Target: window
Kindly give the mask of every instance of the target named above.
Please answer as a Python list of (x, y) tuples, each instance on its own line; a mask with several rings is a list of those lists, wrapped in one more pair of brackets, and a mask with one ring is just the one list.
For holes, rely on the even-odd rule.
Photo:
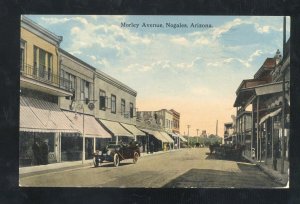
[(105, 111), (106, 109), (106, 92), (102, 90), (100, 90), (99, 93), (99, 110), (101, 110)]
[[(67, 72), (62, 69), (61, 70), (61, 76), (60, 87), (73, 92), (73, 96), (71, 98), (73, 100), (77, 99), (76, 98), (76, 77), (73, 75)], [(65, 97), (68, 99), (70, 99), (69, 97)]]
[(125, 113), (125, 100), (123, 99), (121, 99), (121, 115), (124, 115)]
[(86, 101), (86, 105), (89, 101), (88, 102), (89, 98), (89, 82), (82, 79), (81, 78), (80, 89), (80, 100), (84, 100)]
[(133, 103), (130, 103), (130, 118), (133, 118)]
[(47, 52), (46, 51), (35, 46), (34, 47), (34, 64), (33, 73), (36, 77), (37, 73), (39, 77), (44, 79), (51, 80), (52, 80), (52, 76), (51, 71), (52, 73), (53, 59), (52, 54)]
[(115, 95), (111, 95), (111, 111), (112, 113), (116, 113), (116, 96)]
[(21, 40), (20, 43), (20, 68), (23, 72), (24, 69), (25, 63), (25, 42)]

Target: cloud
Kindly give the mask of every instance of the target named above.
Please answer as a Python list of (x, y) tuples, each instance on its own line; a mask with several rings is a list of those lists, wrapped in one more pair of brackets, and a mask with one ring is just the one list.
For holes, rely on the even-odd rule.
[(66, 17), (61, 18), (51, 17), (41, 17), (41, 20), (48, 24), (62, 24), (67, 22), (73, 19), (70, 18), (66, 18)]
[(215, 27), (212, 33), (213, 37), (213, 38), (217, 38), (221, 36), (223, 34), (231, 30), (232, 28), (242, 24), (244, 22), (239, 18), (235, 19), (234, 20), (224, 24), (224, 25), (217, 27)]
[(178, 37), (172, 37), (170, 40), (171, 42), (179, 45), (184, 45), (184, 46), (188, 45), (188, 40), (184, 37), (180, 37), (176, 36)]
[(253, 54), (252, 53), (248, 59), (249, 62), (252, 62), (254, 59), (255, 58), (261, 55), (262, 54), (264, 53), (260, 50), (256, 50)]
[(154, 68), (150, 65), (144, 65), (136, 63), (135, 64), (131, 64), (126, 67), (123, 69), (121, 70), (124, 72), (147, 72), (153, 69)]

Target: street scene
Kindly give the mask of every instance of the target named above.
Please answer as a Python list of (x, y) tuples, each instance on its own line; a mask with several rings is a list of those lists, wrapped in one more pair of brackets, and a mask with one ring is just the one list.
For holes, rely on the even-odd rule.
[(276, 182), (266, 174), (262, 172), (253, 164), (244, 160), (238, 161), (216, 159), (214, 155), (209, 155), (209, 148), (191, 148), (162, 153), (141, 157), (136, 164), (132, 164), (132, 160), (125, 160), (121, 162), (119, 167), (114, 168), (112, 163), (105, 163), (100, 167), (96, 167), (89, 165), (82, 167), (60, 170), (56, 170), (35, 174), (24, 174), (20, 179), (21, 186), (50, 187), (60, 186), (61, 187), (71, 187), (75, 186), (88, 187), (111, 187), (124, 188), (128, 187), (147, 188), (215, 188), (225, 188), (229, 187), (244, 188), (261, 188), (282, 187), (282, 184)]
[(173, 188), (289, 188), (290, 100), (290, 18), (286, 16), (187, 16), (47, 15), (22, 15), (20, 19), (20, 98), (19, 143), (19, 186), (24, 187), (60, 187)]

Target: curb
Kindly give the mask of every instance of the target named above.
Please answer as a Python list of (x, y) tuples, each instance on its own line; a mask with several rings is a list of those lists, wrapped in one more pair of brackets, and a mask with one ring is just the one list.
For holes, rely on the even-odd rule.
[(286, 186), (288, 182), (289, 181), (285, 182), (284, 179), (280, 176), (276, 175), (272, 172), (270, 171), (273, 171), (256, 162), (246, 156), (243, 155), (243, 159), (244, 158), (248, 161), (254, 164), (263, 172), (273, 180), (277, 183), (281, 185)]
[[(19, 176), (20, 178), (34, 175), (41, 174), (49, 172), (53, 172), (65, 170), (74, 169), (85, 167), (93, 164), (92, 160), (86, 160), (82, 165), (81, 161), (62, 163), (48, 164), (48, 165), (32, 167), (27, 167), (19, 168)], [(152, 154), (141, 154), (140, 158), (141, 157), (144, 157), (151, 156), (168, 153), (173, 152), (180, 150), (181, 149), (177, 149), (175, 150), (163, 151), (155, 152)]]

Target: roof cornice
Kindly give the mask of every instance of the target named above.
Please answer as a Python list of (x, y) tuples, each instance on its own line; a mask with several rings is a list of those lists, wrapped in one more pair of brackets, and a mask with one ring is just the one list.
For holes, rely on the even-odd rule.
[(23, 15), (21, 17), (21, 27), (22, 27), (42, 38), (50, 43), (55, 45), (58, 47), (64, 38), (61, 36), (59, 36), (51, 32)]

